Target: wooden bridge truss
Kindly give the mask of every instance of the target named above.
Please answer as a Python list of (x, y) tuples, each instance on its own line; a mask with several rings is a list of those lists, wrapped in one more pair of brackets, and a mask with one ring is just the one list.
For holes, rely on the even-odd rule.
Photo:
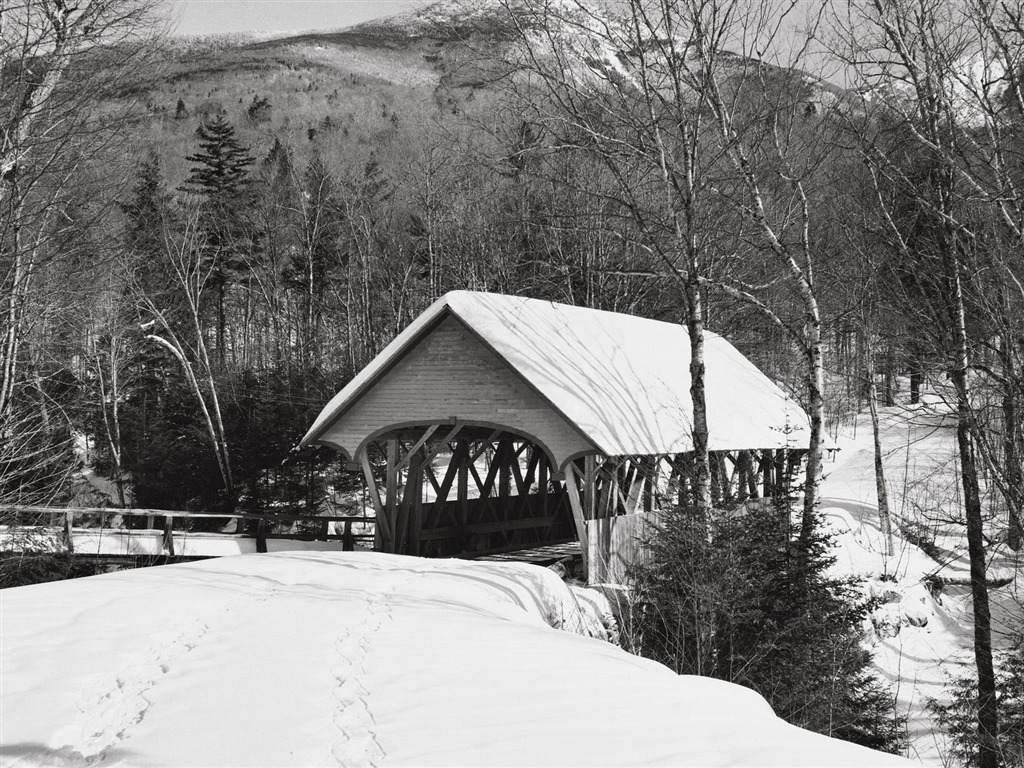
[(479, 556), (572, 541), (576, 536), (569, 499), (545, 452), (523, 437), (498, 429), (440, 425), (394, 431), (361, 454), (361, 464), (378, 521), (374, 548), (389, 552), (427, 556)]
[[(525, 437), (500, 428), (441, 423), (400, 428), (381, 434), (358, 454), (377, 521), (374, 549), (395, 553), (439, 557), (476, 557), (579, 540), (586, 560), (589, 521), (655, 512), (668, 506), (693, 504), (692, 455), (616, 456), (585, 455), (567, 463), (561, 472), (553, 466), (545, 450)], [(777, 494), (799, 472), (804, 450), (713, 451), (711, 464), (713, 504), (730, 505)]]

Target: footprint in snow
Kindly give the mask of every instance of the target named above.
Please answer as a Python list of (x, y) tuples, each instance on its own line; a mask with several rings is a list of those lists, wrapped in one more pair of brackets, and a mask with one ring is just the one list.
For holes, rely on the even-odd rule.
[(389, 598), (399, 590), (400, 584), (395, 584), (385, 592), (374, 595), (354, 613), (346, 614), (345, 632), (334, 644), (338, 662), (331, 670), (336, 682), (333, 695), (337, 703), (333, 720), (342, 737), (334, 746), (327, 764), (335, 763), (342, 766), (372, 767), (379, 765), (386, 755), (379, 742), (375, 730), (376, 725), (368, 703), (370, 695), (361, 682), (366, 673), (365, 661), (371, 646), (371, 639), (392, 617)]
[(199, 620), (155, 642), (146, 650), (133, 657), (112, 680), (99, 678), (94, 687), (83, 695), (77, 705), (81, 716), (77, 722), (71, 724), (57, 733), (54, 740), (67, 744), (60, 752), (81, 757), (81, 765), (90, 765), (103, 761), (107, 751), (124, 740), (133, 726), (142, 721), (150, 704), (147, 694), (169, 670), (173, 659), (192, 650), (209, 627)]

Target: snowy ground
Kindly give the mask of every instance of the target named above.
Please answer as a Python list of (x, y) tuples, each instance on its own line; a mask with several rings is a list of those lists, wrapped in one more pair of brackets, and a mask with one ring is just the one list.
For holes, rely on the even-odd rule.
[(282, 553), (236, 556), (190, 564), (138, 570), (3, 591), (0, 717), (0, 763), (6, 766), (162, 766), (569, 765), (820, 766), (901, 764), (901, 760), (796, 729), (778, 720), (760, 697), (740, 687), (708, 679), (677, 676), (663, 666), (629, 655), (605, 641), (573, 633), (604, 631), (592, 608), (600, 600), (582, 600), (550, 570), (528, 565), (418, 559), (372, 553)]
[[(840, 449), (833, 463), (827, 464), (821, 510), (840, 532), (837, 571), (867, 576), (869, 590), (888, 601), (875, 615), (874, 649), (879, 670), (897, 689), (899, 706), (910, 715), (911, 756), (927, 765), (942, 766), (946, 743), (926, 707), (930, 698), (944, 699), (947, 678), (973, 672), (973, 629), (971, 596), (966, 583), (968, 568), (964, 527), (954, 522), (962, 507), (955, 453), (955, 426), (951, 409), (933, 394), (922, 404), (881, 409), (881, 438), (891, 507), (896, 521), (935, 540), (930, 556), (897, 532), (893, 557), (886, 556), (877, 508), (871, 426), (867, 413), (837, 438)], [(1014, 579), (1007, 586), (991, 591), (995, 645), (1006, 646), (1010, 626), (1024, 627), (1024, 581), (1020, 577), (1023, 553), (1013, 553), (1003, 545), (995, 547), (989, 566), (989, 576)], [(933, 575), (962, 585), (948, 585), (934, 597), (921, 580)], [(1005, 534), (1005, 518), (996, 521), (989, 532), (994, 540)]]

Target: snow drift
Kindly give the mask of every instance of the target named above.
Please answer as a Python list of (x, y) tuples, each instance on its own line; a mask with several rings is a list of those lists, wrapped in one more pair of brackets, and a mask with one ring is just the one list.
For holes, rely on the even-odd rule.
[(374, 553), (305, 553), (238, 556), (6, 590), (2, 599), (2, 695), (0, 699), (0, 763), (13, 766), (64, 765), (348, 765), (882, 765), (904, 761), (795, 728), (777, 719), (763, 699), (746, 689), (715, 680), (677, 676), (664, 666), (629, 655), (611, 644), (570, 631), (601, 632), (590, 609), (549, 570), (529, 565), (417, 559)]

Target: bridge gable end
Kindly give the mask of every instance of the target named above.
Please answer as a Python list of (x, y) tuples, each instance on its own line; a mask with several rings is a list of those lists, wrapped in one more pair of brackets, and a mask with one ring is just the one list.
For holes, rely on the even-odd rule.
[(490, 349), (461, 321), (450, 315), (425, 334), (397, 360), (340, 415), (318, 438), (318, 442), (334, 445), (353, 457), (368, 438), (397, 425), (460, 422), (503, 426), (512, 431), (534, 436), (553, 454), (552, 458), (560, 465), (570, 455), (594, 451), (595, 447), (518, 373)]

